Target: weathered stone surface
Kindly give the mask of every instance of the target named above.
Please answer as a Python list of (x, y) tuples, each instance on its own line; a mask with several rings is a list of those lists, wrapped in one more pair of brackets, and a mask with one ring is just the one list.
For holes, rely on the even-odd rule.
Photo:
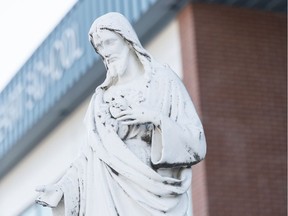
[(206, 153), (206, 143), (203, 128), (192, 102), (185, 88), (180, 80), (169, 67), (158, 64), (142, 46), (129, 22), (120, 13), (108, 13), (94, 21), (89, 32), (89, 39), (94, 49), (102, 58), (107, 70), (107, 75), (105, 80), (96, 90), (92, 98), (85, 117), (85, 123), (87, 127), (87, 141), (80, 156), (75, 161), (60, 180), (56, 184), (38, 187), (40, 194), (36, 202), (43, 205), (59, 208), (58, 204), (64, 194), (65, 215), (123, 215), (127, 216), (142, 215), (186, 215), (189, 204), (188, 194), (191, 182), (191, 166), (203, 160)]

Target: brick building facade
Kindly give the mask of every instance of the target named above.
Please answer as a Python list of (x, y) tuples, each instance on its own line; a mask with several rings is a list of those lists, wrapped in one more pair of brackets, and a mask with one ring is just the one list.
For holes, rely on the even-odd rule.
[(287, 125), (286, 102), (287, 98), (286, 85), (286, 62), (287, 58), (286, 51), (287, 46), (286, 35), (286, 14), (277, 13), (209, 4), (190, 4), (178, 16), (180, 27), (182, 46), (184, 80), (201, 115), (206, 134), (208, 146), (207, 158), (204, 163), (193, 167), (193, 196), (194, 216), (241, 216), (257, 216), (286, 215), (287, 193), (286, 160), (287, 146), (286, 141)]

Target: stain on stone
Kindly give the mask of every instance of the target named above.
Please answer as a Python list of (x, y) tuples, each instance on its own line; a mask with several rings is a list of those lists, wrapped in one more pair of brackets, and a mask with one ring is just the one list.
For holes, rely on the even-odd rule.
[(171, 117), (172, 107), (171, 105), (169, 108), (169, 112), (168, 116)]
[(187, 151), (189, 154), (192, 154), (193, 151), (191, 147), (187, 146), (186, 145)]
[(179, 121), (178, 120), (178, 114), (175, 118), (175, 122)]
[(198, 155), (195, 151), (193, 155), (193, 156), (197, 162), (201, 161), (201, 159), (199, 155), (199, 153)]
[(190, 168), (192, 164), (192, 162), (185, 162), (187, 163), (183, 162), (185, 163), (166, 163), (156, 164), (152, 164), (152, 165), (155, 169), (164, 168), (178, 168), (182, 167), (186, 168)]
[[(106, 86), (101, 87), (102, 90), (107, 90), (109, 88)], [(102, 57), (101, 54), (100, 56)], [(104, 59), (103, 57), (102, 59)]]
[(173, 182), (163, 181), (163, 184), (174, 186), (181, 186), (182, 183), (180, 182)]
[(141, 136), (141, 140), (147, 143), (148, 144), (152, 143), (151, 142), (151, 136), (148, 134), (143, 134), (145, 135)]

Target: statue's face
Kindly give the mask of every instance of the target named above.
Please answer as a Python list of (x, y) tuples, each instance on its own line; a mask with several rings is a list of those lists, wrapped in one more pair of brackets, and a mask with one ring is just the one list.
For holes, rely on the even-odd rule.
[(130, 56), (132, 51), (131, 51), (127, 43), (117, 34), (111, 31), (107, 30), (102, 30), (95, 33), (93, 35), (93, 43), (97, 51), (103, 58), (105, 62), (113, 76), (121, 76), (126, 73), (124, 72), (126, 71), (129, 59), (129, 54)]

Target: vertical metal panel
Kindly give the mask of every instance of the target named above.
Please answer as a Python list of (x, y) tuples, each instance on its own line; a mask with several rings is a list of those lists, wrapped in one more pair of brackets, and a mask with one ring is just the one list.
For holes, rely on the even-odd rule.
[(116, 11), (120, 12), (121, 10), (121, 5), (123, 4), (120, 4), (120, 0), (115, 0), (115, 11)]
[(133, 2), (132, 6), (133, 16), (133, 22), (136, 22), (139, 18), (141, 12), (140, 7), (141, 6), (138, 2), (134, 1)]
[(130, 18), (131, 21), (130, 9), (129, 5), (131, 5), (131, 0), (127, 0), (126, 2), (128, 3), (124, 4), (123, 12), (124, 16), (127, 16), (125, 17)]

